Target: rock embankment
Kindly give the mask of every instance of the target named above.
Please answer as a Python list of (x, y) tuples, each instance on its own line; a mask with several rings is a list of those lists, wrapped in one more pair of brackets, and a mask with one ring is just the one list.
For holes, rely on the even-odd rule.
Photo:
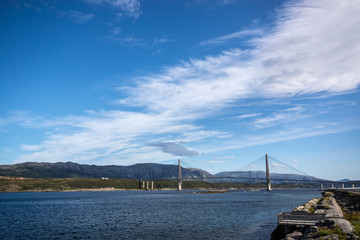
[[(319, 198), (313, 199), (301, 206), (299, 206), (292, 211), (295, 212), (303, 211), (309, 213), (320, 213), (325, 214), (325, 220), (318, 222), (315, 226), (279, 225), (273, 232), (271, 236), (271, 240), (276, 240), (280, 239), (289, 240), (302, 239), (300, 240), (321, 239), (359, 239), (355, 232), (354, 226), (348, 221), (344, 217), (343, 211), (337, 202), (334, 197), (334, 193), (330, 192), (324, 192), (323, 197)], [(345, 207), (346, 200), (342, 199), (342, 203)], [(355, 206), (352, 202), (349, 206)], [(342, 197), (337, 196), (338, 200)]]
[(333, 196), (344, 212), (352, 212), (356, 211), (356, 212), (360, 211), (360, 193), (350, 191), (332, 190), (328, 190), (334, 194), (334, 196)]

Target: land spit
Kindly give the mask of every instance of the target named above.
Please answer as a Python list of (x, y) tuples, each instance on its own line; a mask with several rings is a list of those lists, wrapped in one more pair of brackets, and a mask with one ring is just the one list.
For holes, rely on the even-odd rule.
[(222, 193), (228, 193), (232, 191), (222, 190), (208, 190), (206, 191), (201, 191), (191, 192), (189, 193), (196, 194), (207, 194)]
[[(271, 235), (271, 240), (279, 240), (277, 239), (289, 240), (302, 239), (300, 240), (315, 239), (319, 240), (322, 239), (359, 239), (359, 234), (360, 198), (360, 194), (346, 191), (331, 190), (323, 193), (321, 198), (312, 199), (303, 205), (299, 206), (293, 210), (292, 214), (296, 215), (302, 213), (311, 215), (312, 214), (325, 214), (324, 220), (317, 222), (314, 226), (292, 225), (278, 225)], [(346, 219), (346, 218), (350, 219), (351, 223)]]
[[(110, 191), (133, 190), (176, 190), (178, 187), (178, 182), (176, 179), (172, 180), (163, 180), (141, 181), (135, 179), (101, 178), (28, 178), (20, 177), (0, 176), (0, 192), (40, 192), (63, 191)], [(246, 191), (258, 191), (266, 187), (266, 183), (220, 183), (200, 181), (182, 181), (182, 189), (193, 190), (217, 190), (222, 189), (224, 190), (239, 189)], [(273, 184), (273, 188), (282, 188), (286, 189), (293, 188), (304, 188), (310, 186), (295, 184)], [(151, 182), (151, 184), (142, 185), (144, 182)]]

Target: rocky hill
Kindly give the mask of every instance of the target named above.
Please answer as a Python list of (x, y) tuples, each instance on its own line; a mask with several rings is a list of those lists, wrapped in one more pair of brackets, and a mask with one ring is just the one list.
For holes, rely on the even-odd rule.
[[(177, 179), (178, 173), (178, 167), (175, 165), (168, 165), (152, 163), (141, 163), (129, 166), (110, 165), (104, 166), (81, 164), (70, 162), (47, 163), (45, 162), (27, 162), (23, 163), (10, 165), (0, 165), (0, 176), (8, 176), (34, 178), (113, 178), (120, 178), (144, 180), (171, 179)], [(246, 183), (255, 183), (262, 182), (266, 175), (264, 171), (237, 171), (221, 172), (213, 175), (203, 170), (195, 168), (182, 168), (182, 174), (183, 178), (200, 178), (204, 179), (208, 178), (208, 181), (215, 182), (239, 182), (240, 179), (231, 179), (231, 177), (238, 178), (255, 178), (253, 179), (245, 179), (240, 181)], [(291, 174), (285, 174), (271, 173), (272, 183), (287, 183), (286, 179), (297, 180), (320, 180), (317, 178), (305, 175)], [(214, 177), (224, 177), (227, 179), (214, 179)], [(284, 179), (282, 180), (274, 180), (276, 179)]]
[[(149, 179), (153, 180), (160, 179), (177, 179), (178, 173), (178, 167), (174, 165), (169, 165), (150, 163), (137, 164), (129, 166), (125, 166), (111, 165), (103, 166), (80, 164), (69, 162), (64, 163), (62, 162), (55, 163), (35, 162), (28, 162), (12, 165), (0, 165), (0, 176), (9, 176), (35, 178), (76, 178), (74, 177), (99, 178), (103, 177), (112, 178), (121, 178), (145, 180)], [(215, 176), (201, 169), (192, 169), (182, 168), (182, 173), (184, 178), (206, 178), (213, 177)]]

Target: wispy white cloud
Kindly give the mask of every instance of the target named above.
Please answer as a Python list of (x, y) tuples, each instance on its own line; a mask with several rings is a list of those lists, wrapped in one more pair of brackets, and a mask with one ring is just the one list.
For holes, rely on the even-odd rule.
[(214, 164), (224, 164), (228, 162), (226, 161), (213, 160), (210, 160), (206, 161), (199, 161), (199, 163)]
[(277, 163), (271, 163), (270, 165), (273, 169), (278, 170), (282, 170), (287, 167), (286, 165)]
[(220, 7), (230, 5), (236, 3), (236, 0), (215, 0), (217, 1), (211, 0), (191, 0), (193, 1), (189, 1), (184, 5), (187, 7), (198, 6), (196, 5), (203, 7), (207, 9), (212, 9), (215, 7)]
[(188, 132), (184, 132), (180, 137), (183, 141), (189, 142), (193, 142), (205, 139), (214, 137), (221, 138), (227, 138), (231, 136), (229, 132), (221, 131), (202, 130), (196, 130), (193, 126), (193, 130)]
[(27, 151), (36, 151), (41, 150), (42, 147), (39, 145), (28, 145), (22, 144), (21, 146), (22, 150)]
[(224, 5), (228, 5), (232, 4), (236, 2), (235, 0), (216, 0), (216, 4), (221, 6)]
[(11, 152), (13, 150), (10, 148), (4, 147), (1, 149), (5, 152)]
[(280, 124), (291, 122), (295, 122), (297, 120), (306, 118), (307, 116), (303, 114), (304, 110), (302, 107), (299, 106), (287, 109), (277, 112), (273, 113), (271, 116), (262, 118), (258, 118), (252, 122), (252, 125), (258, 128), (263, 128), (275, 126), (275, 125)]
[(236, 117), (237, 119), (241, 119), (252, 118), (262, 115), (261, 113), (251, 113), (247, 114), (243, 114)]
[(268, 144), (292, 140), (305, 138), (310, 137), (336, 133), (343, 132), (360, 128), (357, 124), (350, 125), (330, 122), (315, 123), (309, 122), (308, 124), (302, 125), (287, 126), (286, 128), (282, 128), (269, 132), (253, 133), (241, 136), (236, 139), (231, 139), (228, 141), (224, 141), (220, 144), (212, 145), (204, 145), (200, 151), (209, 153), (233, 149), (240, 149), (248, 147)]
[(28, 128), (26, 127), (36, 128), (36, 126), (35, 122), (39, 122), (46, 121), (45, 119), (39, 116), (36, 116), (27, 111), (15, 110), (9, 112), (7, 117), (0, 119), (0, 128), (1, 126), (5, 127), (12, 124), (18, 124), (22, 126), (23, 127)]
[(154, 38), (153, 41), (154, 44), (162, 44), (164, 43), (177, 41), (179, 40), (172, 35), (165, 35), (167, 36), (163, 36), (158, 38)]
[(119, 44), (133, 47), (135, 46), (146, 47), (149, 45), (147, 40), (143, 38), (137, 37), (131, 34), (119, 35), (121, 34), (111, 34), (111, 35), (107, 37), (109, 39)]
[(299, 165), (297, 165), (299, 161), (300, 160), (294, 159), (290, 161), (294, 164), (290, 165), (290, 166), (294, 168), (295, 168)]
[[(105, 158), (121, 164), (128, 163), (132, 161), (140, 162), (149, 161), (154, 161), (154, 157), (159, 161), (168, 159), (168, 155), (155, 150), (147, 143), (155, 141), (157, 135), (162, 140), (163, 152), (171, 153), (171, 149), (180, 151), (181, 145), (175, 143), (165, 142), (170, 138), (161, 136), (164, 134), (171, 134), (182, 140), (190, 139), (194, 139), (194, 136), (180, 137), (188, 132), (196, 131), (199, 127), (189, 124), (183, 123), (181, 119), (163, 114), (152, 114), (117, 111), (102, 111), (98, 112), (88, 111), (84, 116), (69, 116), (61, 118), (49, 119), (32, 118), (28, 116), (25, 117), (27, 127), (46, 128), (55, 127), (54, 131), (50, 133), (47, 140), (38, 145), (24, 144), (21, 146), (23, 150), (32, 152), (21, 156), (16, 160), (17, 162), (30, 161), (65, 161), (70, 160), (80, 162), (87, 162), (97, 159)], [(196, 134), (197, 141), (207, 137), (216, 137), (215, 133), (207, 134), (205, 130)], [(188, 150), (182, 147), (183, 153), (188, 152), (183, 156), (195, 155), (196, 151)], [(19, 117), (17, 121), (22, 121)]]
[(140, 1), (138, 0), (83, 0), (84, 2), (95, 5), (102, 6), (108, 6), (116, 10), (121, 11), (116, 15), (121, 16), (128, 16), (134, 18), (138, 18), (141, 14), (141, 10)]
[[(149, 39), (137, 36), (133, 34), (128, 34), (122, 33), (122, 31), (121, 27), (117, 26), (112, 26), (112, 29), (110, 30), (110, 34), (105, 37), (105, 39), (119, 44), (122, 45), (133, 47), (153, 48), (160, 45), (171, 42), (178, 41), (178, 39), (174, 38), (170, 35), (168, 35), (160, 37), (156, 37), (152, 39)], [(114, 24), (109, 24), (112, 25)]]
[(236, 157), (232, 155), (230, 156), (220, 156), (214, 155), (213, 158), (216, 159), (233, 159)]
[(54, 6), (50, 3), (46, 1), (9, 1), (12, 6), (16, 8), (24, 8), (35, 11), (39, 13), (43, 12), (44, 11), (52, 11), (54, 8)]
[[(360, 21), (356, 14), (360, 7), (352, 1), (336, 2), (317, 1), (316, 3), (306, 0), (303, 4), (297, 4), (287, 7), (279, 21), (275, 30), (260, 38), (254, 39), (255, 49), (245, 51), (238, 49), (228, 50), (217, 56), (209, 56), (202, 59), (194, 59), (177, 66), (167, 68), (162, 74), (144, 77), (139, 80), (139, 86), (129, 90), (130, 97), (121, 101), (131, 104), (145, 106), (154, 111), (167, 111), (192, 112), (218, 109), (231, 102), (252, 97), (276, 98), (306, 95), (316, 93), (340, 94), (357, 88), (360, 83), (360, 70), (355, 63), (360, 60), (360, 34), (349, 29), (356, 29)], [(345, 22), (341, 27), (334, 29), (335, 22)], [(347, 22), (348, 16), (354, 16)], [(174, 103), (171, 107), (168, 102)]]
[(43, 6), (39, 5), (35, 5), (30, 3), (24, 3), (24, 4), (23, 6), (28, 9), (35, 10), (37, 12), (42, 12), (43, 10)]
[[(135, 86), (128, 86), (120, 89), (127, 97), (116, 100), (119, 104), (142, 107), (143, 112), (120, 111), (91, 111), (81, 116), (71, 116), (48, 120), (38, 119), (28, 122), (27, 126), (55, 126), (59, 129), (50, 133), (48, 139), (40, 144), (24, 144), (22, 148), (37, 151), (19, 156), (18, 161), (62, 161), (66, 160), (79, 161), (91, 161), (95, 159), (110, 159), (117, 163), (167, 160), (169, 155), (147, 144), (157, 137), (162, 143), (190, 141), (197, 141), (195, 152), (214, 153), (218, 150), (231, 149), (343, 131), (354, 126), (349, 125), (345, 127), (337, 122), (311, 122), (294, 125), (288, 124), (273, 131), (262, 133), (233, 134), (233, 138), (225, 140), (218, 137), (232, 134), (227, 131), (215, 130), (210, 126), (199, 123), (201, 119), (221, 115), (221, 111), (236, 103), (240, 104), (255, 98), (268, 99), (284, 99), (307, 96), (314, 94), (330, 95), (343, 94), (357, 89), (360, 83), (360, 69), (357, 64), (360, 60), (360, 35), (357, 30), (360, 23), (360, 5), (355, 1), (313, 1), (307, 0), (300, 2), (291, 2), (282, 10), (273, 30), (250, 40), (253, 45), (251, 49), (232, 49), (216, 55), (187, 61), (175, 66), (165, 68), (162, 72), (137, 78)], [(307, 108), (299, 106), (261, 115), (266, 117), (256, 119), (251, 123), (259, 128), (297, 121), (307, 115)], [(243, 119), (256, 117), (253, 110), (248, 113), (241, 111)], [(137, 42), (136, 37), (129, 35), (125, 42)], [(92, 0), (93, 4), (111, 4), (107, 1)], [(211, 138), (219, 141), (205, 143), (200, 141)], [(222, 41), (235, 38), (239, 36), (227, 36)], [(115, 35), (122, 33), (119, 28)]]
[(261, 29), (245, 29), (247, 30), (243, 30), (232, 33), (222, 36), (207, 40), (203, 41), (199, 43), (199, 46), (218, 45), (223, 45), (228, 43), (232, 41), (232, 42), (237, 41), (238, 43), (239, 39), (240, 39), (244, 37), (255, 36), (259, 36), (264, 34), (264, 31)]
[(91, 13), (85, 13), (81, 11), (75, 10), (62, 10), (58, 8), (54, 2), (40, 1), (35, 1), (31, 2), (23, 2), (25, 3), (18, 2), (14, 2), (14, 6), (20, 8), (24, 8), (28, 9), (33, 10), (39, 13), (44, 12), (49, 12), (60, 18), (65, 17), (72, 21), (76, 23), (81, 24), (85, 23), (91, 20), (95, 17), (95, 15)]
[(68, 10), (66, 14), (68, 18), (72, 21), (76, 23), (82, 24), (87, 22), (94, 18), (95, 15), (90, 13), (84, 13), (79, 11), (73, 10)]

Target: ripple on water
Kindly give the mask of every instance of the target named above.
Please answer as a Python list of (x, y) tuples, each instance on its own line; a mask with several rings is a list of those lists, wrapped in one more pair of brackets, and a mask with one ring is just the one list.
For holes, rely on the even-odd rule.
[(271, 192), (260, 191), (256, 192), (248, 192), (242, 191), (227, 193), (199, 194), (189, 194), (189, 191), (122, 191), (98, 192), (0, 193), (0, 239), (94, 239), (235, 239), (268, 239), (272, 231), (276, 227), (277, 213), (284, 211), (289, 211), (313, 198), (320, 196), (320, 192), (312, 190), (275, 190)]

